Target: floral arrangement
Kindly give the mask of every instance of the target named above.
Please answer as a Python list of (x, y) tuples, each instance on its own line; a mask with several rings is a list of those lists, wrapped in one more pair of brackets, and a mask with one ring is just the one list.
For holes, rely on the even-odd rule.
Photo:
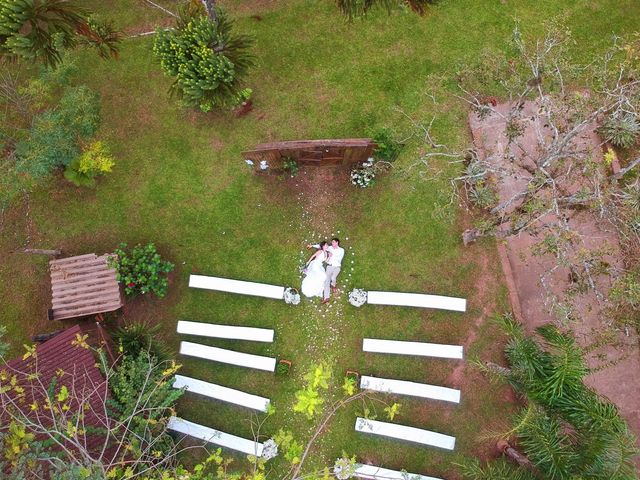
[(271, 438), (264, 442), (263, 446), (262, 457), (265, 460), (269, 460), (276, 457), (278, 454), (278, 446), (276, 442), (273, 438)]
[(374, 160), (373, 158), (369, 158), (366, 162), (362, 163), (362, 165), (352, 170), (350, 175), (351, 179), (351, 183), (355, 186), (362, 188), (365, 188), (373, 185), (375, 177)]
[(367, 292), (362, 289), (355, 289), (349, 293), (349, 303), (354, 306), (359, 307), (365, 304), (367, 300)]
[(297, 305), (300, 303), (301, 299), (300, 295), (296, 289), (292, 287), (289, 287), (285, 289), (283, 298), (286, 304)]

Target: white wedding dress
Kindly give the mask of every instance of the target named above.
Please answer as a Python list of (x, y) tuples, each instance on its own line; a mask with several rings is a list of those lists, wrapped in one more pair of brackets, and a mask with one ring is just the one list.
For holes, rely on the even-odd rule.
[(322, 251), (322, 254), (315, 258), (308, 266), (306, 275), (302, 282), (301, 289), (302, 294), (307, 297), (321, 297), (323, 296), (326, 273), (323, 263), (326, 259), (326, 253)]

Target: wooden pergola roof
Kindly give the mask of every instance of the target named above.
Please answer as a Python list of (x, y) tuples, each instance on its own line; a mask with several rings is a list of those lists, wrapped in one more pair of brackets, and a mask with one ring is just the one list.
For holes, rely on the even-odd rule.
[(119, 285), (116, 278), (116, 272), (114, 268), (109, 267), (107, 261), (109, 254), (98, 256), (94, 253), (50, 261), (51, 286), (52, 290), (52, 307), (49, 317), (55, 320), (89, 315), (117, 310), (123, 303)]

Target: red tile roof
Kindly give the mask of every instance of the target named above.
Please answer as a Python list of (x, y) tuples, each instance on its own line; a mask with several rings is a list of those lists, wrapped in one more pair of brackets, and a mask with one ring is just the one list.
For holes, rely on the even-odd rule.
[[(69, 410), (65, 415), (71, 416), (71, 412), (78, 412), (84, 409), (84, 424), (81, 428), (89, 431), (77, 436), (90, 452), (99, 452), (103, 447), (105, 436), (95, 432), (96, 428), (104, 427), (108, 420), (104, 405), (108, 394), (106, 382), (96, 362), (93, 351), (76, 340), (83, 337), (83, 329), (77, 324), (36, 347), (36, 355), (26, 359), (20, 358), (8, 362), (6, 366), (0, 367), (0, 372), (5, 373), (5, 381), (0, 375), (0, 386), (10, 385), (11, 378), (15, 376), (16, 384), (25, 390), (22, 396), (13, 389), (9, 392), (10, 400), (4, 395), (4, 401), (11, 403), (25, 416), (47, 427), (53, 423), (50, 411), (44, 408), (47, 392), (54, 381), (54, 404), (58, 403), (55, 397), (63, 385), (67, 387), (69, 394)], [(0, 421), (6, 425), (5, 411), (6, 405), (1, 405)], [(31, 406), (35, 401), (39, 406), (37, 410), (32, 410)], [(28, 376), (38, 371), (37, 379)]]

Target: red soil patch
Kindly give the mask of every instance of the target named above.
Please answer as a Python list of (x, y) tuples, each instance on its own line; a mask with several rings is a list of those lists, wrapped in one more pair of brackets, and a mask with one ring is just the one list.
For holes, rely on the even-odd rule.
[[(559, 323), (571, 329), (582, 346), (594, 345), (604, 332), (611, 333), (613, 329), (606, 323), (607, 293), (611, 285), (611, 278), (607, 275), (593, 275), (597, 291), (591, 288), (577, 291), (569, 269), (559, 265), (553, 254), (532, 255), (531, 247), (542, 240), (542, 234), (529, 230), (516, 236), (509, 236), (498, 249), (509, 289), (514, 316), (531, 332), (540, 325), (551, 322)], [(517, 145), (508, 143), (505, 133), (506, 119), (493, 114), (482, 120), (474, 113), (470, 113), (469, 119), (474, 141), (483, 158), (503, 174), (497, 180), (498, 197), (501, 202), (512, 198), (526, 187), (530, 174), (522, 165), (531, 164), (539, 152), (538, 138), (545, 135), (545, 127), (538, 116), (536, 105), (530, 102), (524, 106), (523, 118), (524, 132)], [(591, 374), (586, 380), (589, 385), (616, 404), (636, 435), (640, 434), (640, 357), (637, 347), (637, 335), (627, 337), (615, 331), (616, 345), (606, 345), (593, 351), (587, 359), (590, 367), (595, 368), (611, 361), (613, 365)], [(572, 254), (576, 259), (581, 252), (602, 249), (607, 253), (601, 258), (612, 267), (622, 267), (622, 251), (615, 231), (605, 222), (588, 211), (562, 209), (561, 213), (572, 231), (578, 234)], [(594, 160), (602, 161), (602, 152), (596, 131), (592, 128), (575, 140), (576, 147), (589, 153)], [(564, 196), (573, 194), (587, 181), (577, 168), (575, 173), (564, 185)], [(572, 304), (575, 320), (561, 321), (558, 305)], [(535, 227), (543, 233), (545, 225), (554, 224), (559, 218), (549, 214), (537, 220)], [(504, 114), (511, 106), (503, 103), (495, 108)], [(511, 212), (523, 202), (514, 201), (510, 207)], [(604, 298), (596, 292), (605, 292)]]

